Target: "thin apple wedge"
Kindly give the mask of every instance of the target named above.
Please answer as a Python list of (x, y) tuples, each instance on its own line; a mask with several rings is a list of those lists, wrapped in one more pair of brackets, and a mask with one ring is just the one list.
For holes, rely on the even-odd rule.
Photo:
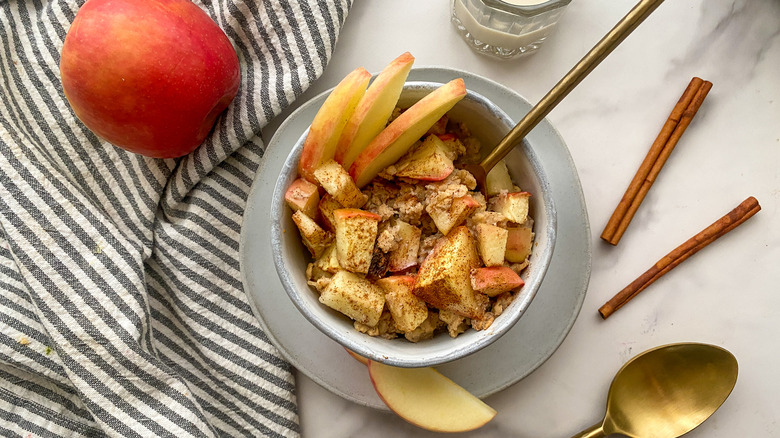
[(459, 385), (432, 368), (404, 368), (394, 367), (374, 361), (369, 361), (368, 370), (373, 385), (378, 395), (388, 407), (402, 418), (410, 423), (427, 430), (439, 432), (464, 432), (474, 430), (486, 424), (495, 417), (496, 411)]
[(420, 139), (441, 117), (466, 95), (466, 90), (464, 80), (459, 78), (449, 82), (435, 90), (411, 106), (379, 133), (357, 157), (350, 167), (349, 172), (358, 187), (362, 187), (369, 183), (381, 170), (394, 163), (406, 153), (414, 143)]
[(338, 141), (348, 120), (352, 115), (359, 101), (362, 97), (370, 80), (371, 75), (365, 68), (359, 67), (346, 76), (332, 91), (318, 111), (313, 120), (306, 138), (298, 165), (298, 174), (309, 182), (316, 183), (313, 173), (322, 163), (334, 157)]
[(335, 154), (335, 160), (348, 169), (357, 157), (376, 135), (380, 133), (385, 126), (393, 111), (403, 88), (404, 83), (415, 59), (410, 53), (406, 52), (394, 60), (372, 81), (343, 130), (338, 143)]
[(345, 348), (346, 352), (352, 357), (364, 365), (368, 366), (369, 362), (369, 359), (358, 354), (351, 350)]

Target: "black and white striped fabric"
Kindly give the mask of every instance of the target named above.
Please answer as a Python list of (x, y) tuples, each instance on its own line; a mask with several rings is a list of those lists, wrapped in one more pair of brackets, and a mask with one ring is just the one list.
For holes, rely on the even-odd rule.
[(176, 160), (155, 160), (128, 153), (100, 140), (78, 121), (65, 100), (59, 78), (59, 55), (65, 35), (83, 0), (0, 0), (0, 436), (48, 437), (53, 436), (298, 436), (299, 430), (292, 369), (275, 350), (253, 316), (242, 289), (239, 270), (239, 238), (246, 197), (264, 151), (259, 132), (324, 72), (352, 0), (220, 0), (196, 2), (224, 29), (240, 56), (242, 80), (238, 95), (204, 144), (189, 156)]

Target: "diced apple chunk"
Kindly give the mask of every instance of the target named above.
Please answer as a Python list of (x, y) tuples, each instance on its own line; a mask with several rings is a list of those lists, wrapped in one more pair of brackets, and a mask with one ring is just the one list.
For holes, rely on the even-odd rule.
[(336, 250), (340, 266), (350, 271), (364, 274), (368, 273), (371, 263), (374, 245), (377, 236), (378, 226), (381, 217), (373, 213), (357, 209), (339, 209), (334, 211), (336, 234)]
[(298, 228), (301, 235), (302, 240), (316, 260), (322, 256), (322, 255), (333, 242), (333, 234), (325, 230), (321, 227), (312, 219), (301, 211), (296, 211), (291, 217)]
[(514, 185), (512, 181), (505, 162), (501, 159), (486, 176), (486, 192), (489, 197), (496, 195), (502, 191), (511, 192), (514, 190)]
[(531, 253), (534, 234), (530, 227), (515, 227), (508, 229), (508, 233), (505, 257), (507, 261), (514, 263), (522, 263)]
[(475, 242), (470, 232), (465, 226), (454, 228), (451, 233), (441, 239), (421, 265), (415, 280), (414, 294), (433, 307), (440, 309), (445, 309), (469, 318), (478, 319), (484, 315), (488, 302), (487, 296), (475, 294), (471, 282), (471, 270), (476, 268), (480, 265)]
[(387, 307), (394, 321), (397, 328), (403, 332), (413, 331), (428, 318), (428, 309), (424, 301), (423, 301), (412, 293), (414, 285), (414, 278), (410, 276), (391, 276), (377, 280), (376, 284), (384, 290)]
[(421, 229), (401, 220), (395, 219), (390, 226), (397, 227), (398, 246), (389, 253), (388, 269), (392, 272), (400, 272), (417, 265), (418, 260), (418, 256), (421, 240)]
[(335, 231), (335, 220), (333, 214), (334, 211), (344, 207), (334, 198), (330, 194), (326, 193), (319, 201), (318, 208), (323, 225), (332, 231)]
[(478, 268), (472, 271), (472, 285), (475, 290), (490, 297), (494, 297), (503, 293), (523, 286), (524, 282), (515, 271), (508, 267), (501, 266)]
[(368, 199), (358, 188), (352, 179), (342, 166), (333, 160), (328, 160), (314, 171), (314, 176), (317, 181), (325, 190), (329, 194), (345, 208), (359, 208), (363, 206)]
[(371, 75), (365, 68), (359, 67), (346, 76), (332, 91), (318, 111), (313, 120), (306, 138), (298, 165), (298, 174), (310, 182), (315, 183), (313, 172), (324, 162), (334, 157), (338, 141), (348, 120), (352, 115), (359, 101), (365, 93)]
[(479, 252), (485, 266), (500, 266), (504, 263), (508, 235), (508, 231), (500, 227), (483, 223), (478, 223), (476, 227), (477, 240)]
[(454, 169), (454, 163), (449, 157), (443, 142), (435, 135), (428, 135), (419, 147), (410, 154), (404, 157), (395, 165), (396, 169), (396, 176), (427, 181), (440, 181), (444, 179), (452, 173)]
[(500, 194), (492, 200), (494, 211), (501, 213), (510, 221), (520, 224), (524, 223), (527, 219), (529, 210), (529, 201), (530, 193), (526, 192), (510, 192), (512, 193)]
[(323, 271), (333, 274), (342, 268), (341, 267), (338, 261), (336, 246), (335, 242), (329, 246), (318, 259), (314, 262), (314, 266)]
[(385, 302), (383, 290), (363, 277), (341, 269), (332, 277), (330, 282), (320, 295), (319, 302), (345, 315), (358, 322), (372, 327), (377, 325), (381, 316)]
[(458, 198), (452, 199), (451, 203), (447, 209), (442, 209), (440, 205), (436, 205), (430, 204), (426, 207), (426, 211), (429, 215), (438, 229), (442, 234), (446, 235), (456, 226), (460, 224), (480, 207), (479, 203), (469, 195), (466, 195)]
[(427, 430), (439, 432), (464, 432), (476, 429), (491, 421), (496, 416), (496, 411), (463, 388), (431, 367), (417, 368), (404, 368), (394, 367), (374, 361), (369, 361), (369, 374), (373, 385), (378, 395), (391, 410), (410, 423)]
[(285, 200), (288, 206), (294, 211), (301, 211), (312, 219), (316, 219), (317, 213), (317, 208), (319, 201), (319, 196), (318, 187), (314, 184), (302, 178), (298, 178), (289, 186), (285, 194)]

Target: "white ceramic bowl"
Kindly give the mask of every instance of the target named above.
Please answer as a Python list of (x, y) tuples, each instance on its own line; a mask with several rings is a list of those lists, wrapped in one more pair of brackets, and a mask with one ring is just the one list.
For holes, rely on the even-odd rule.
[[(509, 307), (493, 323), (487, 330), (478, 331), (470, 329), (454, 339), (442, 332), (432, 339), (416, 343), (409, 342), (402, 338), (391, 340), (369, 336), (354, 329), (352, 320), (318, 302), (318, 293), (307, 285), (305, 271), (311, 257), (301, 241), (291, 217), (291, 210), (285, 205), (284, 194), (287, 188), (297, 177), (297, 165), (307, 131), (302, 133), (287, 158), (276, 183), (271, 200), (271, 240), (273, 259), (280, 281), (291, 300), (305, 318), (322, 332), (346, 348), (373, 360), (400, 367), (414, 367), (433, 366), (465, 357), (487, 346), (511, 329), (522, 316), (536, 294), (551, 260), (556, 238), (556, 213), (547, 176), (533, 150), (527, 142), (517, 146), (505, 159), (513, 179), (522, 189), (531, 193), (530, 214), (534, 221), (535, 242), (529, 266), (522, 275), (525, 284)], [(489, 148), (496, 144), (515, 124), (504, 111), (479, 94), (470, 91), (448, 114), (451, 119), (466, 122), (473, 135), (480, 139), (484, 148)], [(442, 84), (433, 82), (407, 82), (398, 104), (406, 108)]]

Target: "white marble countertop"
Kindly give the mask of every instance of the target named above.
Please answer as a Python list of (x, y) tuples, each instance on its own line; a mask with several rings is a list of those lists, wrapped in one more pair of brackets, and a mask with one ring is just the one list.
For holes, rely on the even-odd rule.
[[(609, 382), (620, 366), (637, 353), (665, 343), (688, 341), (712, 343), (730, 350), (739, 360), (740, 372), (736, 388), (721, 409), (687, 437), (767, 437), (780, 435), (780, 377), (776, 372), (780, 355), (780, 292), (780, 214), (780, 3), (775, 0), (671, 0), (664, 3), (548, 116), (570, 148), (585, 192), (593, 247), (592, 274), (582, 311), (567, 338), (553, 356), (528, 377), (485, 401), (498, 410), (497, 418), (468, 437), (568, 437), (603, 418)], [(449, 1), (365, 0), (355, 2), (325, 74), (299, 102), (335, 85), (345, 74), (359, 65), (376, 72), (402, 52), (409, 51), (416, 57), (415, 66), (438, 65), (463, 69), (499, 81), (535, 103), (636, 3), (632, 0), (582, 0), (572, 2), (556, 31), (537, 54), (511, 62), (497, 61), (470, 51), (449, 22)], [(679, 95), (694, 75), (713, 82), (713, 89), (658, 178), (619, 245), (613, 248), (598, 237)], [(419, 429), (388, 413), (360, 406), (335, 396), (298, 373), (298, 399), (304, 437), (428, 437), (436, 434)], [(670, 272), (606, 321), (597, 316), (598, 307), (672, 249), (752, 195), (762, 204), (762, 212)]]

